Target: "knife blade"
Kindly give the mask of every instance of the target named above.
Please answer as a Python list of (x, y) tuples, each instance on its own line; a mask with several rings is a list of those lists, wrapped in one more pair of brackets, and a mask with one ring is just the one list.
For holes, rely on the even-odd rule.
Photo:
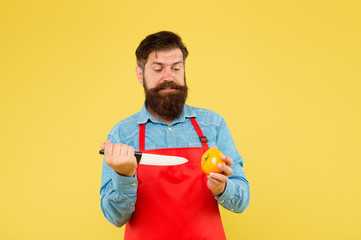
[[(185, 158), (176, 156), (160, 155), (156, 154), (151, 154), (139, 152), (135, 152), (134, 154), (137, 160), (138, 165), (139, 164), (147, 165), (164, 166), (170, 166), (183, 164), (188, 162), (189, 161)], [(104, 155), (104, 151), (103, 149), (99, 151), (99, 155), (100, 154)]]

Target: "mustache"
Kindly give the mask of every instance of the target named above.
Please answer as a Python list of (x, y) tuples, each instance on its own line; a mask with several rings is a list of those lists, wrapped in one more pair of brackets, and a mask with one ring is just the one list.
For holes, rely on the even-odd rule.
[(176, 84), (176, 83), (171, 81), (169, 82), (164, 82), (153, 88), (150, 90), (157, 92), (161, 90), (168, 89), (174, 89), (178, 90), (184, 88), (184, 86)]

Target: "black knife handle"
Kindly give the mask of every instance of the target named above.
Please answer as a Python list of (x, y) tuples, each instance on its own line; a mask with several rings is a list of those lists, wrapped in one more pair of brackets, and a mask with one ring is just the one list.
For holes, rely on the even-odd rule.
[[(138, 165), (141, 159), (142, 155), (142, 153), (141, 152), (134, 152), (134, 154), (136, 158)], [(104, 155), (104, 149), (100, 149), (102, 150), (99, 150), (99, 154)]]

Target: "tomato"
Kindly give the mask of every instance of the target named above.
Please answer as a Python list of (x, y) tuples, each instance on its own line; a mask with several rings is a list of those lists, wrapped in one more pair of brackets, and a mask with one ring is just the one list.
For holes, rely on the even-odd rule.
[(217, 173), (221, 173), (222, 171), (217, 167), (218, 163), (225, 164), (225, 163), (221, 158), (222, 155), (224, 155), (222, 152), (217, 149), (215, 149), (211, 148), (213, 149), (208, 149), (202, 156), (201, 163), (201, 167), (204, 173), (209, 174), (212, 172)]

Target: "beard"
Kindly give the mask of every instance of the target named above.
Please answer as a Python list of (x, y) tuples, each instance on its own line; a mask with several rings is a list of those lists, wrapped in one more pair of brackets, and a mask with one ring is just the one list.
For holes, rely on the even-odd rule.
[[(146, 106), (151, 108), (155, 113), (167, 120), (173, 120), (178, 117), (182, 113), (183, 109), (188, 93), (188, 89), (185, 78), (184, 81), (184, 86), (176, 84), (176, 83), (171, 81), (162, 83), (155, 87), (150, 89), (146, 85), (146, 80), (144, 79), (144, 87), (146, 98)], [(160, 91), (164, 89), (175, 89), (174, 91), (170, 92), (161, 93)]]

